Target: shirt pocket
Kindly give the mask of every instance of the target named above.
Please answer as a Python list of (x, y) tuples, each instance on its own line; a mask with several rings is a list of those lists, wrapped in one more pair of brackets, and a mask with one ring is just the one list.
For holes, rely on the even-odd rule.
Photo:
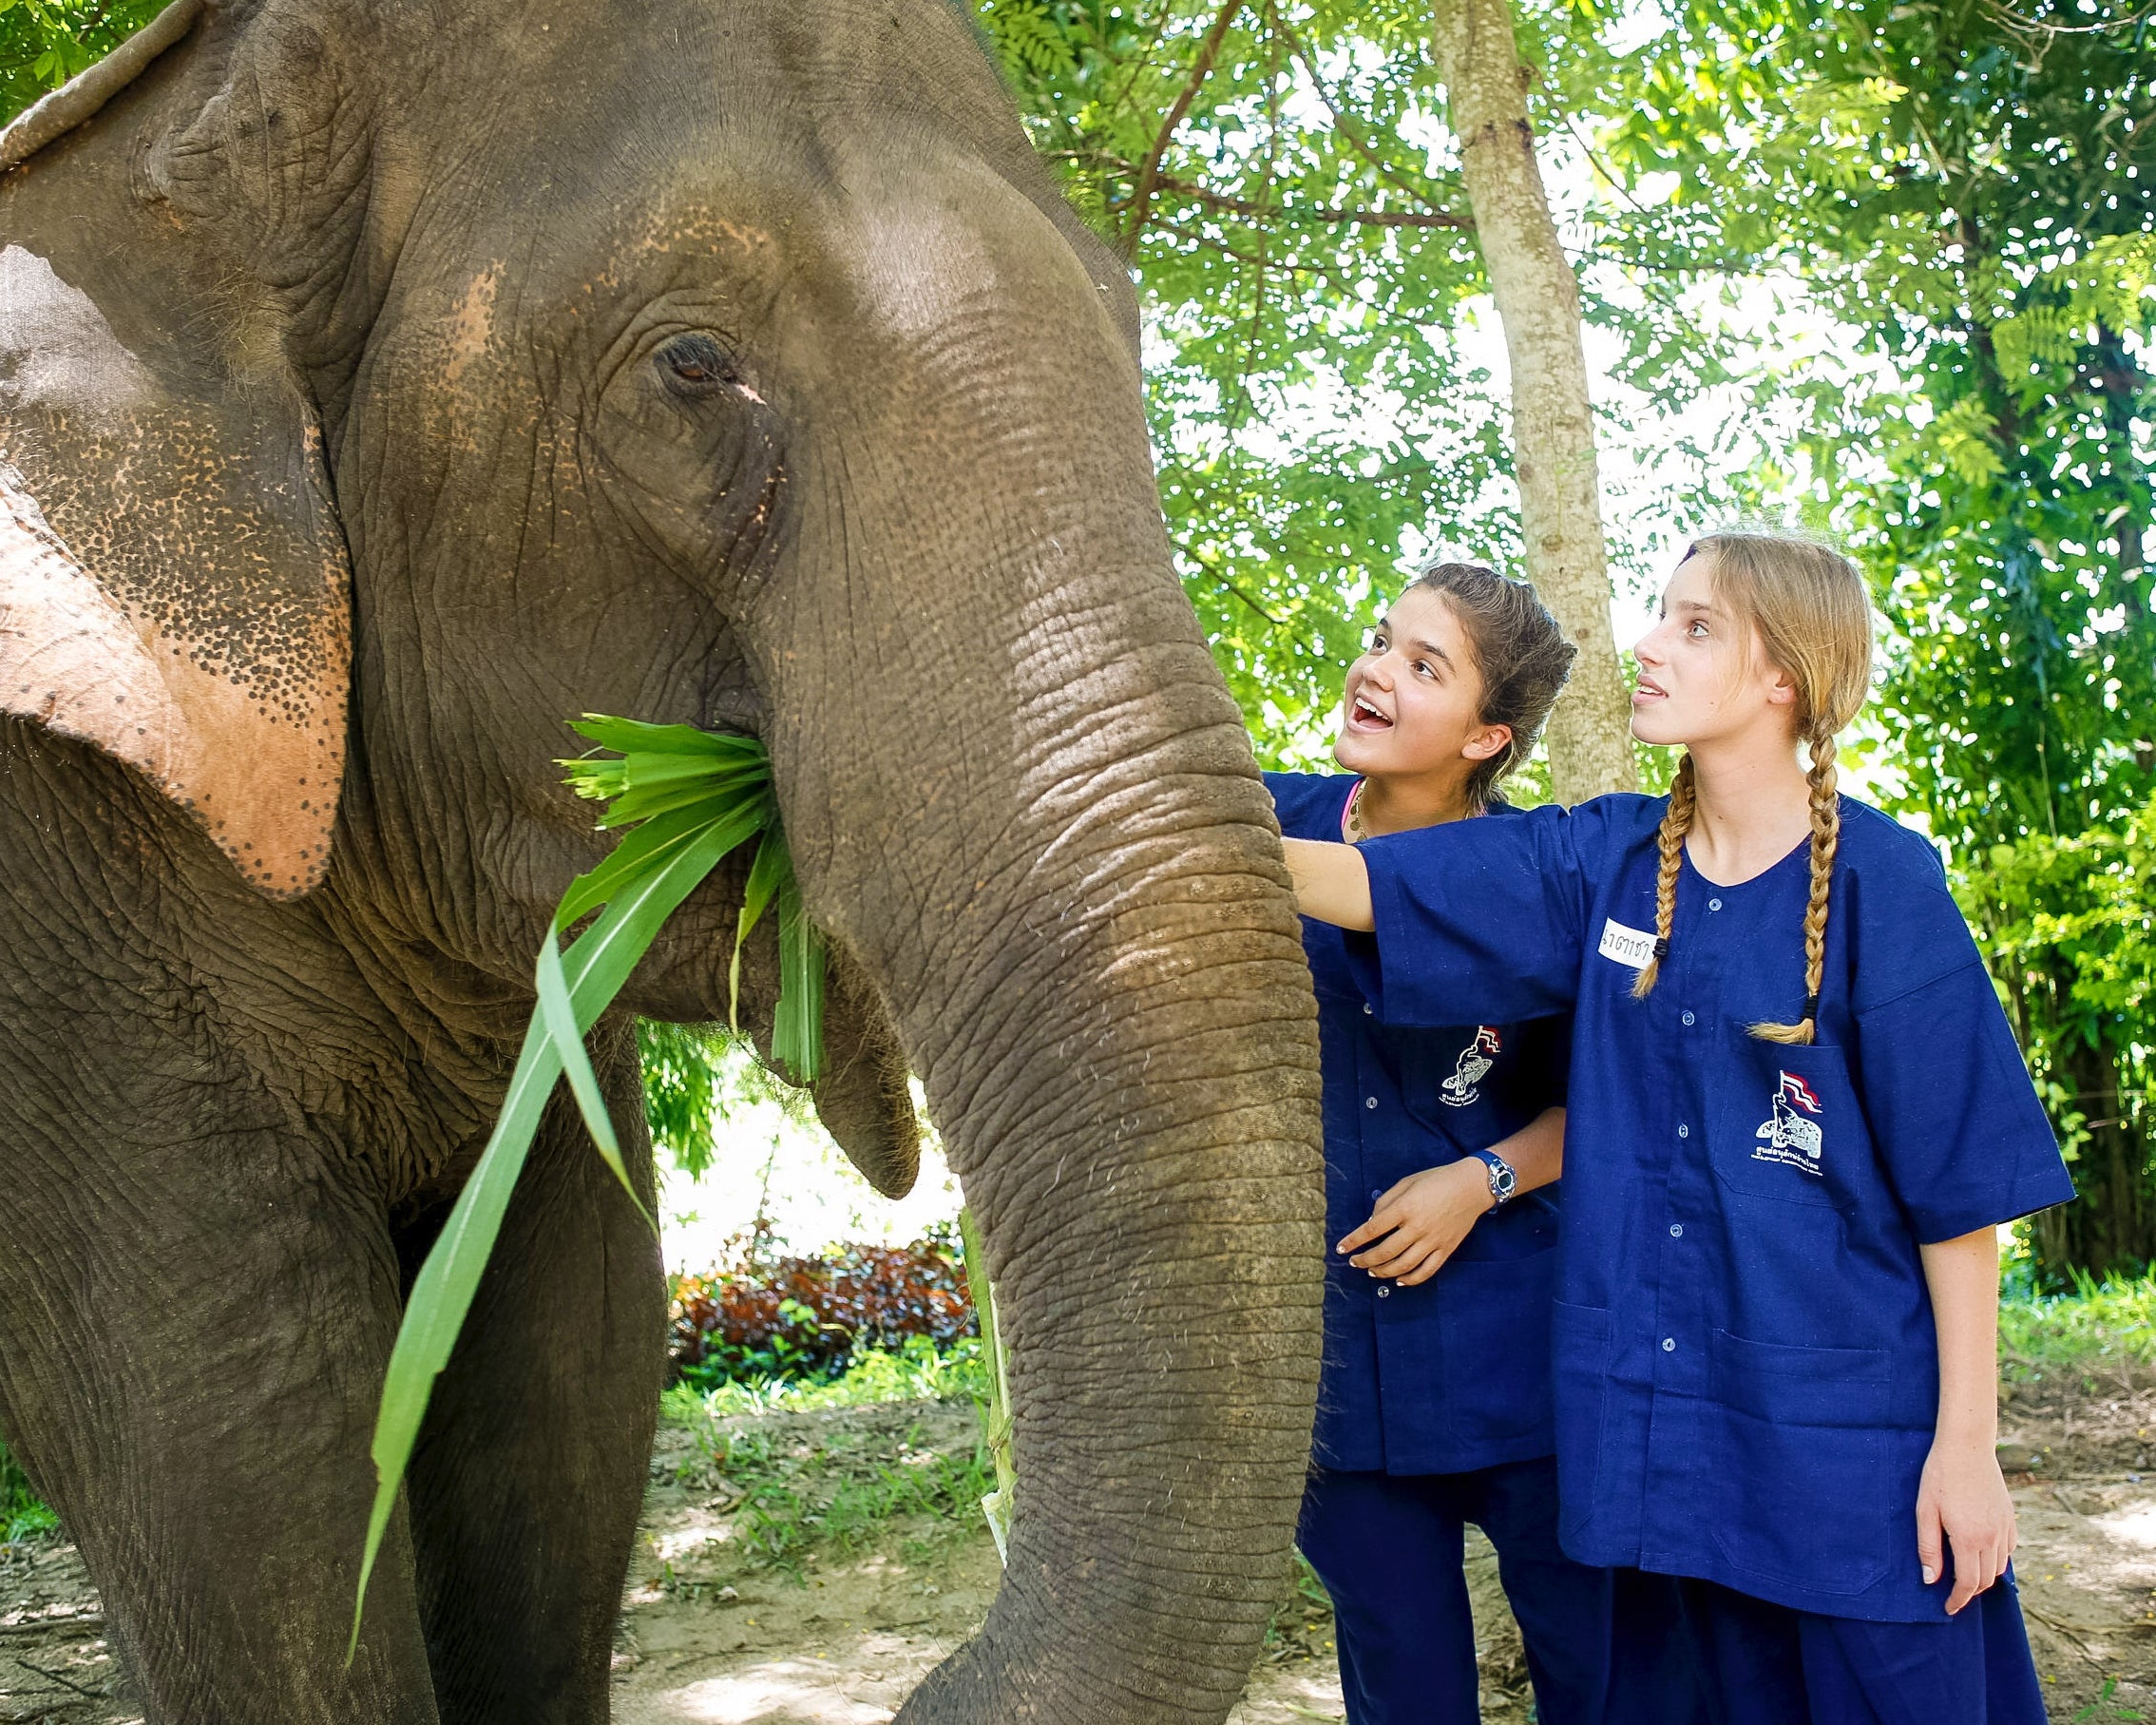
[(1552, 1301), (1557, 1255), (1554, 1244), (1529, 1257), (1451, 1260), (1436, 1278), (1446, 1415), (1454, 1439), (1467, 1447), (1517, 1442), (1550, 1429), (1552, 1394)]
[(1715, 1330), (1712, 1336), (1712, 1402), (1706, 1468), (1714, 1541), (1733, 1567), (1764, 1581), (1822, 1594), (1854, 1596), (1874, 1586), (1890, 1567), (1894, 1540), (1914, 1541), (1911, 1519), (1893, 1513), (1890, 1458), (1893, 1360), (1886, 1350), (1798, 1347), (1761, 1342)]
[(1553, 1301), (1551, 1308), (1555, 1443), (1557, 1459), (1560, 1536), (1573, 1536), (1593, 1521), (1611, 1352), (1612, 1322), (1609, 1311)]
[(1719, 1183), (1741, 1197), (1845, 1209), (1855, 1206), (1876, 1181), (1872, 1143), (1841, 1048), (1826, 1045), (1786, 1045), (1761, 1041), (1736, 1025), (1726, 1029), (1709, 1125), (1709, 1156)]
[(1495, 1102), (1512, 1080), (1517, 1062), (1509, 1045), (1517, 1032), (1513, 1026), (1473, 1025), (1446, 1030), (1402, 1033), (1397, 1054), (1402, 1096), (1410, 1113), (1428, 1127), (1463, 1142), (1489, 1142)]

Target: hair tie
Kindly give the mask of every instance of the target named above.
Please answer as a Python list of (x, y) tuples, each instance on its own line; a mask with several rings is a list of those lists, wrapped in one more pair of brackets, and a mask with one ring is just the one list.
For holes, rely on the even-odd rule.
[(1805, 1008), (1803, 1017), (1816, 1023), (1820, 1002), (1820, 993), (1815, 990), (1808, 995)]
[(1655, 940), (1652, 951), (1655, 960), (1660, 961), (1669, 958), (1670, 941), (1666, 937), (1659, 937)]

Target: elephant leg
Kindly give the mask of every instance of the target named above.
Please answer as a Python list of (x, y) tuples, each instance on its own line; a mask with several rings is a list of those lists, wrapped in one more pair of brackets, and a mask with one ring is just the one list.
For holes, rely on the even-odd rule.
[(372, 1476), (368, 1448), (375, 1404), (397, 1317), (397, 1262), (381, 1215), (325, 1177), (316, 1147), (263, 1131), (131, 1144), (87, 1133), (54, 1151), (10, 1140), (0, 1157), (18, 1177), (0, 1195), (0, 1237), (30, 1247), (0, 1254), (0, 1368), (10, 1440), (76, 1541), (103, 1598), (114, 1650), (151, 1725), (433, 1725), (437, 1715), (403, 1516), (392, 1523), (372, 1580), (356, 1657), (346, 1659)]
[[(548, 1111), (451, 1361), (437, 1384), (409, 1478), (422, 1607), (444, 1725), (582, 1725), (606, 1719), (613, 1638), (642, 1496), (664, 1368), (664, 1289), (658, 1242), (597, 1155), (564, 1092)], [(612, 1047), (619, 1081), (606, 1083), (628, 1160), (646, 1205), (652, 1202), (650, 1161), (630, 1041), (623, 1076), (620, 1047)]]

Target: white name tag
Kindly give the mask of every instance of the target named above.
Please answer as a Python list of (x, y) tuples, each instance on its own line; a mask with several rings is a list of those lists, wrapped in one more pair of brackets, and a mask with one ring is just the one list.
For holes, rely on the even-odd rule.
[(1643, 970), (1651, 960), (1656, 938), (1653, 933), (1633, 929), (1607, 918), (1598, 949), (1601, 955), (1637, 970)]

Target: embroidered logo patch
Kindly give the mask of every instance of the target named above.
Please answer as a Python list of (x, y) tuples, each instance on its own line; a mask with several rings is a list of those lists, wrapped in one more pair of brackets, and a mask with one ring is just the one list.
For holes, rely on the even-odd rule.
[(1479, 1083), (1491, 1070), (1496, 1057), (1501, 1050), (1500, 1031), (1497, 1026), (1483, 1025), (1477, 1027), (1474, 1039), (1460, 1054), (1454, 1074), (1441, 1084), (1441, 1098), (1447, 1105), (1465, 1106), (1479, 1100)]
[(1822, 1176), (1822, 1129), (1815, 1118), (1822, 1112), (1820, 1102), (1799, 1076), (1782, 1070), (1773, 1102), (1771, 1118), (1758, 1127), (1755, 1136), (1764, 1141), (1754, 1151), (1754, 1160), (1784, 1163), (1816, 1177)]
[(1651, 959), (1656, 938), (1653, 933), (1631, 928), (1607, 918), (1599, 946), (1600, 955), (1637, 970), (1643, 970)]

